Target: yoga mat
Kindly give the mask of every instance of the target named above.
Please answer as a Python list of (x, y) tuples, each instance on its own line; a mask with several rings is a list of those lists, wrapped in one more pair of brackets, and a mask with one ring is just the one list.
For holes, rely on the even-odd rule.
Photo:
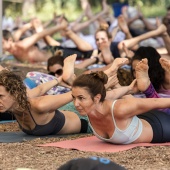
[(0, 132), (0, 143), (11, 143), (18, 142), (22, 142), (35, 139), (38, 138), (50, 138), (54, 137), (55, 138), (68, 137), (68, 135), (56, 135), (40, 136), (36, 136), (28, 135), (22, 132)]
[(13, 123), (17, 121), (15, 120), (0, 120), (0, 124), (9, 123)]
[(82, 151), (99, 152), (109, 152), (113, 153), (114, 152), (118, 152), (128, 150), (136, 147), (143, 146), (168, 146), (170, 145), (170, 141), (169, 143), (160, 143), (156, 144), (146, 143), (133, 144), (123, 145), (116, 145), (109, 143), (104, 142), (100, 140), (94, 136), (90, 136), (92, 137), (86, 137), (73, 140), (69, 140), (52, 143), (50, 143), (39, 145), (38, 146), (46, 147), (49, 146), (61, 148), (70, 149), (74, 149)]

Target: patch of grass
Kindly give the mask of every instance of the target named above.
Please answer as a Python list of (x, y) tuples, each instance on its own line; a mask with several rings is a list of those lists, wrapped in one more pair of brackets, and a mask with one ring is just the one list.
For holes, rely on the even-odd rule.
[(147, 17), (161, 17), (165, 15), (166, 14), (166, 10), (164, 6), (160, 5), (154, 5), (150, 6), (146, 6), (142, 7), (142, 10), (146, 18)]

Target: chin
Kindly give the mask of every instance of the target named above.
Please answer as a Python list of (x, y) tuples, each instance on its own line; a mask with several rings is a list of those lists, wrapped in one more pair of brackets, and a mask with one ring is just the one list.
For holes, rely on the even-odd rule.
[(4, 113), (8, 110), (5, 109), (0, 109), (0, 113)]
[(88, 114), (83, 110), (78, 110), (78, 112), (79, 112), (81, 116), (86, 116)]

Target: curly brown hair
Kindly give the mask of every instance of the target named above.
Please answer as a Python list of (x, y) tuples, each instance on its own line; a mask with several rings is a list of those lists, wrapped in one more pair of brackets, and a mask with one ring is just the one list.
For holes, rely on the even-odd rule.
[(13, 96), (14, 100), (18, 103), (19, 107), (19, 109), (24, 110), (29, 110), (30, 106), (30, 104), (27, 97), (26, 86), (24, 85), (22, 80), (20, 76), (8, 70), (2, 70), (0, 73), (0, 85), (3, 86), (10, 95)]

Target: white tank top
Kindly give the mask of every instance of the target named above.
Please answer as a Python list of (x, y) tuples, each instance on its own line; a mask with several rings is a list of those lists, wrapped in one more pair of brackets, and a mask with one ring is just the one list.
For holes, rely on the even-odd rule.
[(114, 117), (113, 111), (114, 105), (117, 100), (115, 100), (112, 105), (111, 111), (112, 115), (113, 121), (115, 128), (114, 132), (111, 138), (107, 139), (100, 136), (96, 133), (91, 125), (90, 120), (89, 123), (92, 129), (94, 134), (95, 134), (95, 136), (104, 141), (116, 144), (128, 144), (133, 142), (134, 141), (141, 135), (143, 127), (141, 120), (136, 116), (133, 117), (132, 120), (129, 125), (125, 130), (120, 130), (116, 125), (116, 123)]

